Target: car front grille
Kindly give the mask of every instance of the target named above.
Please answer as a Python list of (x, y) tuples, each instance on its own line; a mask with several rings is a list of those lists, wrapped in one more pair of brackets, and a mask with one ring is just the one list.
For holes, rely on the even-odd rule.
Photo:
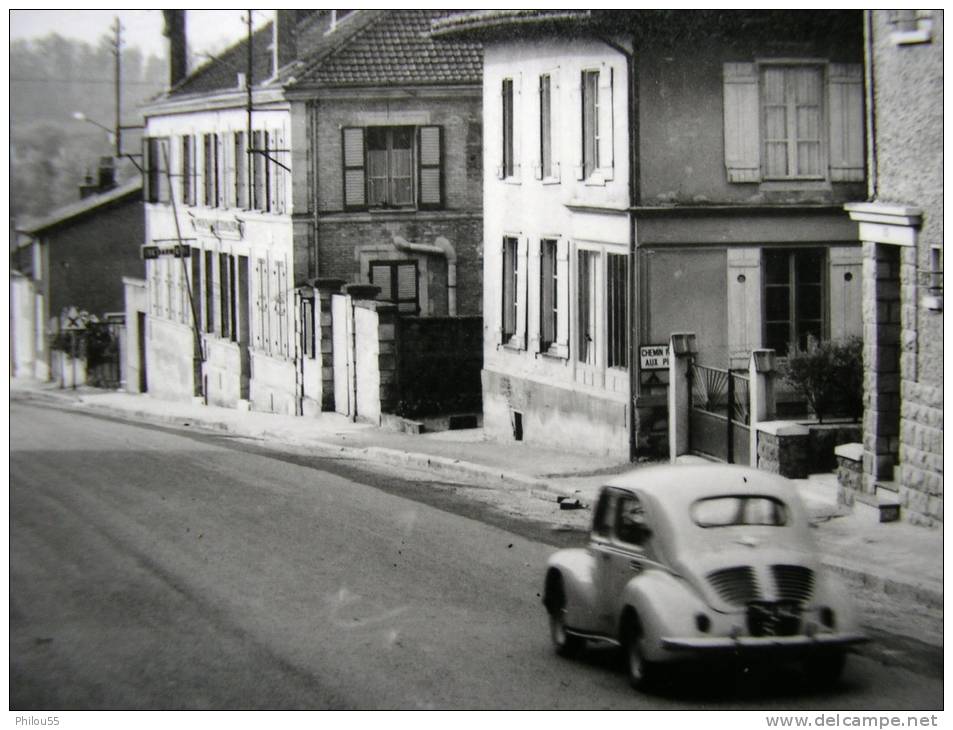
[(708, 579), (720, 597), (727, 603), (742, 606), (761, 597), (754, 571), (750, 566), (739, 566), (715, 571), (708, 575)]
[(802, 604), (808, 602), (813, 595), (814, 579), (814, 572), (806, 567), (795, 565), (772, 565), (772, 572), (778, 597), (781, 600), (796, 602)]

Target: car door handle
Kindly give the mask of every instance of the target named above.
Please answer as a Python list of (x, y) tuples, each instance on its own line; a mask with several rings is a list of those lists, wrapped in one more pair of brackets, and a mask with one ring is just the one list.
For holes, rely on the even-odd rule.
[(635, 572), (642, 572), (643, 566), (640, 561), (632, 560), (629, 564), (630, 569)]

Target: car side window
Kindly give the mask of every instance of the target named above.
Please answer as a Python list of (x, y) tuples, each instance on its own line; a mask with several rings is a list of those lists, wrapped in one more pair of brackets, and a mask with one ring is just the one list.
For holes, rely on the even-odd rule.
[(635, 495), (627, 495), (619, 498), (616, 514), (616, 537), (621, 542), (645, 548), (651, 534), (647, 523), (646, 516), (641, 500)]
[(617, 495), (607, 490), (602, 492), (598, 501), (593, 521), (593, 533), (601, 537), (608, 538), (611, 536), (615, 512), (613, 508)]

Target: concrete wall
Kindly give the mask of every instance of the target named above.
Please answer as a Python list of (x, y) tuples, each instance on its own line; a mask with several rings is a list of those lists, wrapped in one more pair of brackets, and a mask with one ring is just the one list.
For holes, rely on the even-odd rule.
[(12, 376), (17, 377), (35, 377), (36, 342), (38, 333), (36, 323), (35, 290), (32, 280), (18, 274), (10, 276), (10, 339)]
[(149, 393), (155, 397), (173, 400), (190, 400), (195, 394), (192, 354), (194, 350), (194, 334), (189, 325), (147, 315), (147, 372)]
[(357, 416), (362, 420), (379, 425), (381, 412), (380, 393), (381, 382), (379, 364), (380, 346), (378, 336), (379, 319), (375, 309), (355, 305), (354, 314), (356, 393)]
[(296, 415), (295, 373), (295, 363), (291, 360), (271, 357), (255, 349), (251, 354), (251, 367), (250, 400), (252, 409), (286, 415)]
[(238, 343), (211, 336), (203, 336), (205, 359), (203, 366), (203, 376), (205, 379), (207, 404), (226, 407), (235, 407), (241, 399), (240, 352)]

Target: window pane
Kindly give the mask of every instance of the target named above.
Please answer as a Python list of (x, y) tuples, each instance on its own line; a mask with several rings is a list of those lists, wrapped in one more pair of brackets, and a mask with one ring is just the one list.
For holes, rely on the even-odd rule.
[(551, 80), (549, 75), (542, 75), (540, 79), (540, 149), (542, 173), (543, 178), (552, 176), (551, 118)]
[(775, 252), (766, 252), (764, 255), (764, 272), (766, 284), (785, 284), (789, 283), (789, 272), (788, 257), (787, 253)]
[(368, 205), (384, 205), (387, 201), (387, 186), (388, 182), (387, 169), (387, 151), (370, 147), (370, 141), (371, 135), (368, 135), (369, 145), (367, 153), (367, 171)]
[(598, 114), (598, 85), (599, 71), (584, 71), (582, 87), (583, 161), (583, 171), (585, 177), (589, 177), (596, 169), (598, 156), (597, 142), (598, 130), (597, 124)]
[(789, 287), (783, 286), (771, 286), (765, 288), (765, 319), (768, 321), (785, 320), (786, 321), (790, 319), (790, 292)]
[(542, 349), (548, 348), (555, 340), (557, 323), (556, 318), (556, 241), (544, 239), (541, 243), (541, 260), (540, 283), (541, 298), (540, 305), (540, 336)]
[[(413, 169), (412, 149), (399, 147), (392, 150), (390, 156), (390, 166), (389, 173), (391, 177), (392, 187), (390, 203), (397, 205), (408, 205), (413, 203), (413, 183), (412, 179)], [(394, 141), (403, 143), (403, 138)]]
[(383, 301), (394, 301), (391, 280), (391, 266), (386, 264), (372, 264), (370, 268), (370, 280), (373, 285), (380, 287), (381, 291), (379, 297)]
[(821, 283), (822, 279), (824, 256), (823, 251), (812, 251), (798, 251), (796, 258), (796, 272), (798, 283)]
[(766, 326), (766, 335), (765, 348), (774, 349), (779, 356), (786, 356), (788, 353), (788, 345), (791, 337), (790, 326), (786, 323), (768, 323)]
[(596, 363), (596, 304), (597, 300), (596, 283), (597, 268), (596, 263), (596, 253), (588, 251), (578, 251), (578, 278), (577, 287), (578, 297), (577, 356), (579, 361), (591, 365)]
[(368, 152), (372, 150), (382, 151), (387, 149), (387, 139), (386, 128), (380, 127), (368, 127), (366, 131), (365, 139)]
[(798, 317), (813, 320), (820, 320), (822, 315), (822, 294), (820, 285), (801, 285), (797, 287), (797, 305)]
[(627, 255), (609, 254), (607, 258), (608, 277), (607, 284), (608, 319), (608, 358), (607, 367), (627, 368), (628, 356), (628, 338), (627, 315), (628, 298), (627, 289)]
[(503, 171), (504, 177), (511, 177), (514, 173), (514, 145), (513, 84), (512, 79), (504, 79), (502, 83), (502, 99), (503, 127), (502, 131)]
[(503, 299), (502, 328), (504, 340), (509, 339), (516, 331), (516, 294), (517, 288), (516, 284), (517, 272), (516, 262), (517, 250), (517, 238), (505, 238), (503, 252)]

